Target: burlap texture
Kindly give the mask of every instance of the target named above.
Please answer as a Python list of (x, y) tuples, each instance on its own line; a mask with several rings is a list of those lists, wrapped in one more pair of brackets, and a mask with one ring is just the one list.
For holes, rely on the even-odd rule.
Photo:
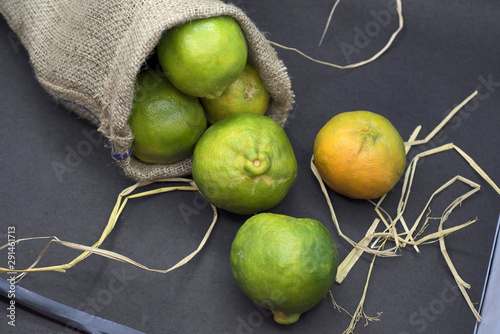
[(17, 34), (27, 51), (37, 79), (44, 88), (61, 103), (96, 126), (108, 140), (113, 157), (131, 179), (141, 181), (187, 175), (191, 173), (191, 159), (168, 165), (148, 165), (130, 156), (133, 135), (127, 123), (133, 102), (136, 77), (145, 61), (153, 52), (163, 32), (172, 27), (196, 19), (224, 15), (230, 16), (238, 21), (248, 42), (249, 54), (272, 98), (267, 115), (273, 118), (283, 126), (292, 107), (294, 97), (286, 68), (264, 36), (244, 12), (237, 7), (219, 0), (141, 0), (119, 1), (87, 0), (0, 0), (0, 11), (13, 31)]

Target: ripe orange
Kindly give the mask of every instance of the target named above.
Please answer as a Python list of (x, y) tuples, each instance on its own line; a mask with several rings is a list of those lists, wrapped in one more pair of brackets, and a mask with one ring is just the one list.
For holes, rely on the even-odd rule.
[(350, 198), (361, 199), (374, 199), (382, 196), (391, 190), (400, 178), (405, 169), (406, 161), (406, 156), (403, 139), (388, 119), (378, 114), (367, 111), (354, 111), (338, 114), (326, 123), (316, 136), (314, 147), (314, 158), (315, 164), (322, 178), (331, 189)]

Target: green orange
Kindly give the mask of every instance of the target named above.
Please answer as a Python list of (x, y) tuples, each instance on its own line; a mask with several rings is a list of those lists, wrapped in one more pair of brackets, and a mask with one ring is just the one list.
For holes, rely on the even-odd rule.
[(192, 175), (195, 182), (203, 196), (214, 205), (228, 211), (240, 214), (250, 214), (263, 211), (273, 207), (282, 201), (295, 181), (297, 173), (297, 162), (290, 142), (283, 128), (274, 120), (266, 116), (249, 113), (240, 113), (225, 118), (209, 127), (197, 143), (193, 154)]
[(258, 306), (272, 310), (275, 321), (281, 324), (290, 324), (296, 322), (299, 318), (301, 313), (308, 311), (320, 302), (335, 282), (338, 265), (338, 255), (334, 239), (326, 227), (316, 220), (304, 218), (298, 218), (268, 213), (261, 213), (250, 218), (244, 223), (237, 233), (231, 247), (230, 262), (233, 275), (240, 288)]
[(247, 54), (248, 48), (245, 37), (239, 25), (233, 18), (226, 16), (219, 16), (192, 21), (170, 29), (165, 32), (158, 44), (158, 58), (163, 70), (171, 82), (180, 90), (189, 95), (208, 98), (214, 98), (220, 96), (227, 87), (239, 77), (243, 70), (247, 61)]
[(220, 120), (223, 118), (236, 113), (246, 112), (250, 112), (263, 115), (266, 113), (269, 103), (270, 97), (260, 77), (258, 72), (251, 63), (247, 63), (242, 73), (237, 80), (232, 83), (224, 92), (221, 96), (213, 99), (201, 99), (207, 118), (210, 124)]
[(134, 136), (132, 147), (132, 154), (141, 161), (154, 164), (169, 164), (183, 160), (191, 156), (196, 143), (207, 127), (207, 123), (202, 106), (198, 98), (186, 95), (173, 86), (162, 73), (147, 71), (140, 74), (137, 79), (137, 86), (131, 115), (128, 122)]

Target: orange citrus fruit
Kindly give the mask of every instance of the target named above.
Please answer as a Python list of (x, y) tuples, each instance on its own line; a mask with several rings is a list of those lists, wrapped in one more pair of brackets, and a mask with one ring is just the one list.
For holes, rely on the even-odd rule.
[(270, 97), (262, 82), (258, 72), (251, 63), (247, 63), (240, 77), (229, 86), (220, 97), (212, 99), (200, 99), (205, 110), (205, 113), (210, 124), (230, 115), (242, 112), (250, 112), (263, 115), (266, 113), (269, 103)]
[(193, 156), (192, 169), (192, 176), (201, 193), (209, 202), (222, 209), (239, 214), (250, 214), (260, 212), (273, 207), (281, 201), (295, 182), (297, 171), (297, 162), (290, 142), (284, 130), (276, 121), (269, 117), (251, 113), (239, 113), (223, 119), (211, 125), (196, 144)]
[(255, 303), (261, 307), (272, 310), (275, 321), (281, 324), (290, 324), (296, 322), (301, 314), (311, 309), (321, 301), (335, 281), (338, 265), (338, 254), (335, 242), (329, 230), (317, 220), (293, 217), (268, 213), (261, 213), (250, 218), (241, 226), (232, 244), (230, 255), (230, 264), (233, 275), (237, 283), (244, 293)]
[(233, 18), (226, 16), (219, 16), (192, 21), (170, 29), (166, 31), (159, 42), (157, 52), (160, 65), (170, 81), (180, 90), (189, 95), (200, 97), (212, 98), (220, 96), (226, 88), (240, 76), (246, 64), (248, 47), (242, 31), (239, 25)]
[(145, 71), (138, 75), (136, 91), (132, 111), (128, 122), (134, 136), (132, 147), (132, 154), (142, 162), (157, 164), (168, 164), (183, 160), (191, 156), (196, 143), (207, 127), (207, 123), (202, 106), (198, 98), (186, 95), (173, 86), (167, 79), (164, 74), (152, 71)]
[(358, 199), (374, 199), (382, 196), (391, 190), (400, 178), (405, 169), (406, 157), (404, 143), (399, 133), (387, 118), (375, 113), (367, 111), (354, 111), (339, 114), (330, 119), (317, 134), (314, 144), (314, 161), (319, 173), (326, 184), (333, 190), (348, 197)]

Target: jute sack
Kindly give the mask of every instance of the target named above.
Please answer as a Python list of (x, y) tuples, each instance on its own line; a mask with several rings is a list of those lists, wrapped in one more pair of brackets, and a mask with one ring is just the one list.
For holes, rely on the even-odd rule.
[(153, 54), (163, 32), (170, 28), (192, 20), (223, 15), (231, 16), (238, 21), (245, 35), (249, 49), (249, 57), (253, 62), (272, 98), (267, 114), (283, 126), (292, 107), (294, 97), (286, 68), (262, 33), (242, 10), (235, 6), (219, 0), (141, 0), (119, 1), (85, 0), (0, 0), (0, 11), (13, 31), (17, 34), (28, 53), (37, 79), (47, 92), (68, 108), (95, 125), (108, 140), (113, 157), (129, 177), (138, 181), (154, 180), (191, 174), (191, 159), (168, 165), (152, 165), (143, 163), (132, 157), (130, 151), (133, 135), (127, 123), (133, 102), (136, 77), (147, 58)]

